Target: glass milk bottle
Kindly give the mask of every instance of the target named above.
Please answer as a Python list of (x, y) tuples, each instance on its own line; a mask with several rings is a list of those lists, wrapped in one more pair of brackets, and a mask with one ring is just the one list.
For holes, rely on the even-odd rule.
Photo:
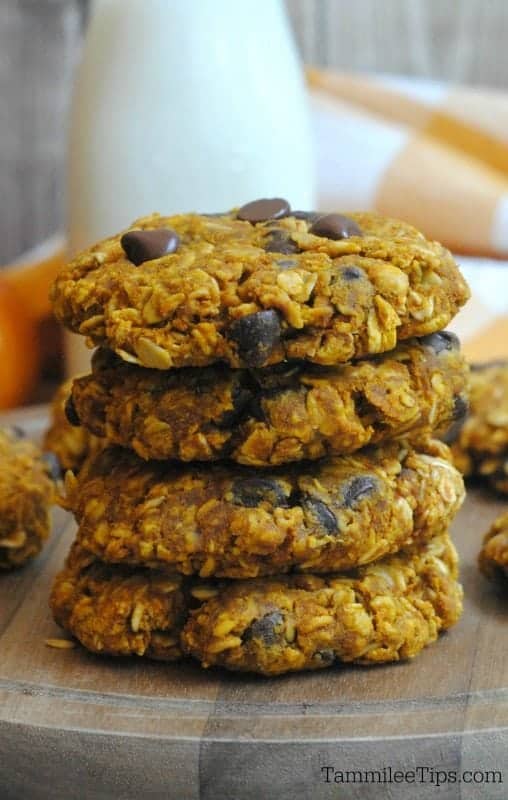
[[(314, 204), (314, 175), (307, 103), (303, 75), (281, 0), (95, 0), (73, 99), (69, 155), (69, 241), (70, 255), (99, 239), (125, 228), (137, 217), (156, 211), (166, 214), (182, 211), (218, 212), (260, 197), (283, 196), (296, 208), (311, 209)], [(69, 351), (69, 372), (86, 369), (89, 358), (72, 340)]]

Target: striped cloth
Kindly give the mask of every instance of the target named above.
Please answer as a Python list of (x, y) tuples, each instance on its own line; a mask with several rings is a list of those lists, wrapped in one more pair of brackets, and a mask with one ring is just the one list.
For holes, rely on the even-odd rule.
[(319, 204), (324, 208), (374, 208), (386, 215), (405, 219), (457, 252), (508, 257), (508, 94), (484, 90), (480, 91), (413, 79), (378, 76), (368, 77), (345, 75), (312, 69), (308, 71), (317, 155)]
[(508, 93), (455, 87), (433, 82), (398, 77), (346, 75), (309, 68), (307, 72), (316, 155), (318, 206), (321, 210), (344, 209), (373, 209), (387, 215), (407, 220), (423, 231), (427, 237), (440, 240), (458, 254), (457, 258), (472, 289), (473, 297), (451, 326), (462, 338), (466, 354), (473, 360), (508, 357)]

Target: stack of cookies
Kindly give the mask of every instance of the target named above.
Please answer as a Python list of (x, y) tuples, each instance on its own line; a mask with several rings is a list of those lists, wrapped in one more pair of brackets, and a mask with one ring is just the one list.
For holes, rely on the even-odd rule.
[(467, 299), (469, 291), (449, 252), (407, 224), (366, 213), (321, 215), (291, 210), (286, 200), (257, 200), (229, 213), (143, 218), (124, 234), (104, 241), (81, 255), (58, 276), (52, 294), (56, 316), (96, 347), (90, 374), (75, 380), (66, 406), (68, 419), (95, 437), (93, 450), (76, 474), (67, 472), (65, 502), (78, 521), (78, 532), (65, 566), (55, 582), (50, 603), (56, 620), (93, 652), (145, 655), (169, 661), (190, 654), (203, 664), (270, 674), (329, 666), (338, 660), (365, 664), (409, 658), (458, 619), (462, 607), (456, 555), (447, 530), (463, 499), (463, 483), (446, 446), (432, 439), (465, 412), (467, 371), (455, 336), (442, 330)]

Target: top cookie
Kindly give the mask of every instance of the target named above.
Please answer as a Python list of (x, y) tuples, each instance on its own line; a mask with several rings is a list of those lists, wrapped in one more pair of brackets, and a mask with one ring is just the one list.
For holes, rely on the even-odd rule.
[(331, 214), (291, 211), (286, 200), (259, 200), (230, 212), (216, 215), (187, 214), (165, 217), (155, 214), (136, 221), (128, 232), (106, 240), (85, 251), (59, 273), (51, 292), (56, 317), (71, 330), (87, 336), (90, 345), (107, 345), (126, 361), (159, 369), (204, 365), (223, 360), (233, 367), (261, 367), (292, 358), (330, 365), (395, 348), (397, 341), (442, 330), (469, 297), (469, 290), (450, 253), (438, 243), (428, 241), (412, 226), (371, 213)]

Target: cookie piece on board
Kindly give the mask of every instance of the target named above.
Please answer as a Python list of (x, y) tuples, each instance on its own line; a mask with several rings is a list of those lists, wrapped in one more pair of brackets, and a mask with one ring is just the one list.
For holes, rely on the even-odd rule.
[(494, 490), (508, 495), (508, 360), (472, 365), (469, 381), (470, 406), (469, 413), (464, 423), (460, 428), (452, 445), (452, 450), (457, 467), (466, 475), (485, 479)]
[(50, 532), (50, 508), (55, 496), (54, 480), (57, 476), (52, 459), (46, 457), (34, 443), (25, 438), (22, 429), (0, 427), (0, 570), (9, 569), (20, 566), (38, 554)]
[(479, 566), (481, 570), (489, 579), (502, 581), (507, 588), (508, 586), (508, 511), (496, 519), (487, 533), (484, 538), (482, 548), (479, 554)]

